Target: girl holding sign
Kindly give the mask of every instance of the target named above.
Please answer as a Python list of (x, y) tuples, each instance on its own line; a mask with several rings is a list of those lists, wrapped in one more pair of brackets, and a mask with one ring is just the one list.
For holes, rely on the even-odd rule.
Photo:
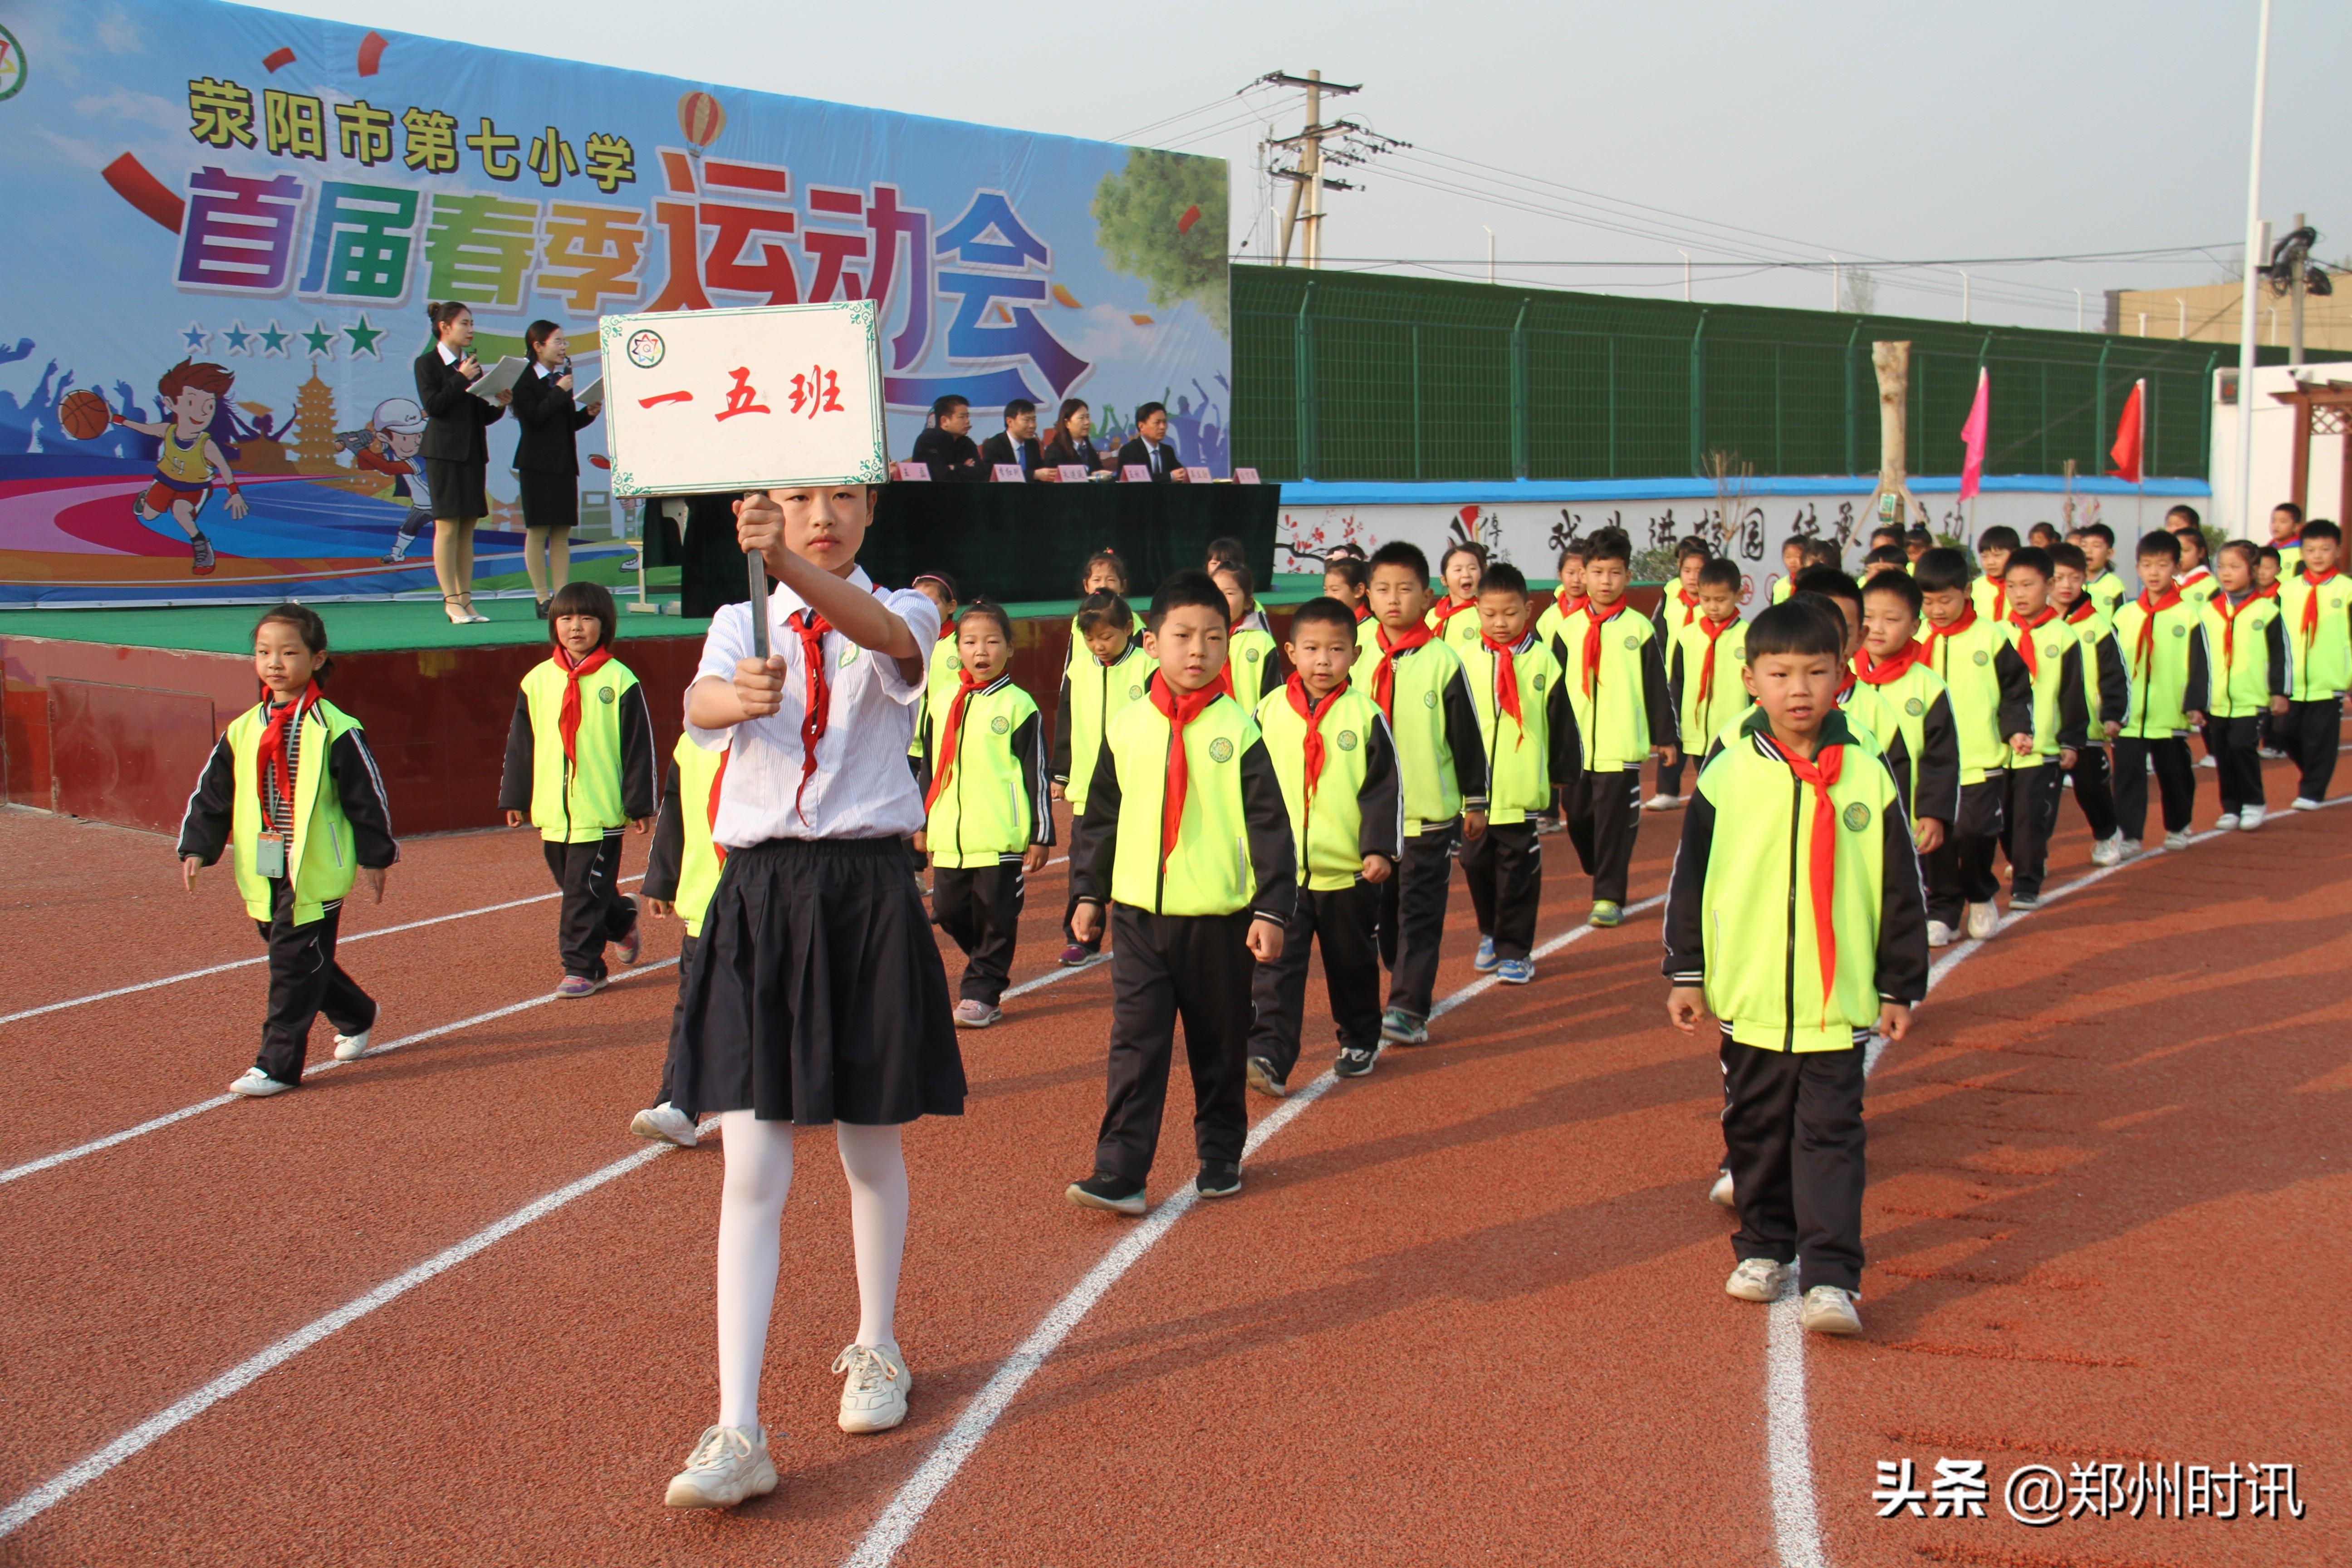
[(486, 488), (488, 450), (484, 429), (502, 417), (512, 393), (501, 390), (493, 403), (473, 395), (469, 388), (484, 373), (470, 349), (475, 329), (470, 310), (461, 302), (431, 302), (426, 309), (436, 342), (415, 362), (415, 377), (427, 422), (419, 450), (425, 466), (436, 525), (435, 568), (449, 621), (461, 625), (488, 620), (472, 606), (473, 529), (489, 511)]
[[(737, 503), (737, 540), (777, 581), (764, 605), (729, 605), (714, 619), (686, 704), (686, 734), (700, 747), (730, 752), (717, 788), (712, 838), (727, 854), (682, 990), (671, 1087), (685, 1101), (720, 1118), (725, 1162), (716, 1268), (720, 1409), (666, 1493), (672, 1508), (727, 1507), (774, 1489), (778, 1479), (757, 1406), (797, 1128), (832, 1125), (848, 1183), (861, 1315), (856, 1337), (833, 1364), (845, 1377), (837, 1422), (847, 1433), (882, 1432), (905, 1420), (912, 1378), (895, 1335), (895, 1305), (909, 1208), (899, 1128), (922, 1115), (961, 1115), (966, 1089), (944, 968), (899, 841), (925, 826), (924, 801), (905, 761), (941, 615), (923, 592), (877, 590), (855, 561), (870, 520), (871, 490), (860, 484), (770, 490)], [(755, 658), (753, 615), (764, 616), (769, 657)]]

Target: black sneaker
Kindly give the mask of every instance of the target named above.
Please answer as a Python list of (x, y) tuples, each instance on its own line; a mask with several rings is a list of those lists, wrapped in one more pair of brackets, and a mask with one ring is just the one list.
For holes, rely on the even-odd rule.
[(1346, 1079), (1360, 1078), (1372, 1072), (1378, 1059), (1379, 1047), (1345, 1047), (1339, 1054), (1332, 1068), (1336, 1077)]
[(1196, 1192), (1203, 1199), (1226, 1197), (1238, 1193), (1242, 1186), (1240, 1167), (1237, 1163), (1218, 1162), (1202, 1163), (1195, 1184)]
[(1254, 1055), (1246, 1059), (1247, 1087), (1264, 1095), (1279, 1100), (1286, 1098), (1286, 1085), (1284, 1076), (1276, 1071), (1269, 1058)]
[(1072, 1184), (1066, 1189), (1066, 1198), (1075, 1205), (1105, 1210), (1130, 1216), (1139, 1216), (1147, 1211), (1142, 1184), (1128, 1182), (1117, 1177), (1097, 1173), (1083, 1181)]

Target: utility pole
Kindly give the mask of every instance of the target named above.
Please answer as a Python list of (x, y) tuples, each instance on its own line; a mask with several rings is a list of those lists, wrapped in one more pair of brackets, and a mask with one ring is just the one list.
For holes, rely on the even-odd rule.
[(2242, 278), (2240, 366), (2237, 393), (2237, 463), (2234, 515), (2226, 521), (2241, 538), (2251, 534), (2253, 410), (2257, 327), (2255, 294), (2267, 244), (2260, 216), (2261, 177), (2271, 0), (2261, 0), (2252, 100), (2245, 237)]
[(1325, 82), (1319, 68), (1301, 78), (1278, 70), (1260, 78), (1258, 85), (1304, 89), (1306, 95), (1305, 123), (1298, 136), (1278, 139), (1273, 144), (1293, 148), (1298, 153), (1297, 168), (1271, 171), (1274, 177), (1292, 184), (1279, 247), (1279, 264), (1288, 266), (1294, 235), (1304, 222), (1302, 260), (1307, 268), (1319, 268), (1322, 254), (1323, 191), (1354, 189), (1350, 184), (1324, 178), (1324, 140), (1363, 129), (1345, 119), (1327, 124), (1321, 121), (1323, 95), (1349, 95), (1361, 90), (1361, 86)]

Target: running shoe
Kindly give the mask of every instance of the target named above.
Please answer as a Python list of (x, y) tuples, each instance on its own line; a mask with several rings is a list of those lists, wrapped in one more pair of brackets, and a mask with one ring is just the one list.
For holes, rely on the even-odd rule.
[(1757, 1302), (1769, 1302), (1780, 1297), (1792, 1271), (1790, 1267), (1768, 1258), (1744, 1259), (1731, 1273), (1725, 1287), (1727, 1293), (1734, 1298)]
[(966, 1000), (957, 1003), (952, 1014), (955, 1026), (961, 1028), (982, 1028), (990, 1026), (1002, 1018), (1003, 1015), (1001, 1007), (975, 1000)]
[(1661, 812), (1673, 809), (1680, 804), (1679, 797), (1660, 793), (1650, 797), (1643, 804), (1643, 809), (1652, 812)]
[(1066, 1198), (1075, 1205), (1108, 1211), (1129, 1216), (1140, 1216), (1147, 1207), (1143, 1185), (1113, 1176), (1098, 1174), (1071, 1184), (1066, 1190)]
[(2013, 912), (2026, 911), (2038, 909), (2041, 900), (2038, 893), (2019, 893), (2012, 889), (2009, 909)]
[(299, 1086), (271, 1078), (257, 1067), (250, 1068), (229, 1086), (229, 1092), (247, 1098), (268, 1098), (289, 1091)]
[(666, 1142), (683, 1148), (696, 1148), (699, 1131), (695, 1121), (672, 1104), (665, 1102), (658, 1106), (637, 1111), (630, 1125), (631, 1133), (650, 1142)]
[(887, 1431), (904, 1422), (913, 1379), (896, 1346), (881, 1348), (853, 1344), (844, 1348), (831, 1367), (835, 1375), (845, 1375), (837, 1420), (840, 1430), (855, 1435)]
[(341, 1062), (356, 1060), (369, 1049), (372, 1034), (372, 1027), (352, 1035), (335, 1034), (333, 1040), (332, 1055), (335, 1060)]
[(642, 921), (633, 921), (631, 928), (617, 943), (620, 961), (624, 966), (635, 966), (642, 957), (643, 942)]
[(216, 555), (213, 545), (207, 537), (200, 533), (192, 538), (193, 574), (198, 576), (212, 575), (216, 567)]
[(2228, 831), (2239, 829), (2241, 823), (2240, 814), (2236, 812), (2228, 812), (2221, 815), (2213, 825), (2218, 831)]
[(566, 975), (556, 989), (555, 994), (560, 998), (573, 999), (590, 996), (604, 987), (606, 981), (582, 976)]
[(1597, 900), (1592, 904), (1589, 918), (1589, 925), (1600, 928), (1614, 928), (1622, 925), (1623, 916), (1622, 906), (1617, 902), (1606, 900)]
[(1334, 1075), (1339, 1078), (1350, 1079), (1366, 1076), (1373, 1070), (1378, 1059), (1379, 1047), (1343, 1047), (1339, 1053), (1333, 1067)]
[(1532, 983), (1536, 973), (1534, 961), (1529, 956), (1500, 961), (1496, 973), (1499, 983), (1519, 985)]
[(1480, 973), (1493, 973), (1500, 962), (1496, 954), (1494, 939), (1490, 936), (1482, 937), (1474, 960), (1474, 972)]
[(2266, 819), (2266, 805), (2257, 804), (2244, 806), (2240, 814), (2239, 827), (2241, 831), (2249, 832), (2257, 831)]
[(1242, 1189), (1241, 1167), (1236, 1163), (1209, 1162), (1201, 1164), (1195, 1184), (1195, 1189), (1199, 1196), (1204, 1199), (1223, 1198), (1235, 1194)]
[(1733, 1178), (1727, 1170), (1719, 1170), (1717, 1177), (1710, 1188), (1708, 1194), (1708, 1202), (1728, 1209), (1736, 1209)]
[(1064, 967), (1079, 967), (1090, 962), (1097, 954), (1084, 944), (1074, 942), (1065, 947), (1057, 961)]
[(1943, 921), (1931, 920), (1927, 924), (1927, 941), (1930, 948), (1938, 948), (1951, 945), (1958, 940), (1958, 934), (1952, 926)]
[(2137, 858), (2145, 853), (2144, 844), (2141, 840), (2123, 838), (2119, 835), (2117, 839), (2120, 861), (2128, 862)]
[(1966, 906), (1964, 923), (1965, 933), (1969, 940), (1981, 942), (1990, 939), (1998, 928), (1999, 912), (1995, 904), (1990, 901), (1979, 903), (1970, 903)]
[(1268, 1097), (1279, 1100), (1286, 1098), (1286, 1084), (1283, 1075), (1276, 1071), (1269, 1058), (1260, 1056), (1253, 1056), (1247, 1058), (1245, 1068), (1247, 1084), (1250, 1089)]
[(2178, 851), (2189, 847), (2191, 843), (2191, 835), (2187, 829), (2168, 832), (2164, 843), (2165, 849)]
[(1425, 1021), (1411, 1014), (1396, 1008), (1390, 1008), (1382, 1013), (1381, 1030), (1382, 1040), (1391, 1043), (1409, 1046), (1421, 1046), (1428, 1043), (1429, 1036)]
[(2122, 838), (2119, 833), (2095, 842), (2091, 855), (2092, 863), (2095, 866), (2105, 867), (2119, 864), (2121, 858)]
[(1816, 1286), (1807, 1290), (1803, 1300), (1801, 1321), (1802, 1328), (1812, 1332), (1842, 1336), (1858, 1335), (1864, 1331), (1856, 1308), (1856, 1297), (1843, 1289), (1832, 1286)]
[(672, 1509), (728, 1508), (775, 1489), (779, 1479), (769, 1455), (765, 1428), (714, 1426), (708, 1427), (688, 1458), (686, 1468), (669, 1481), (664, 1502)]
[(2292, 809), (2298, 811), (2315, 811), (2322, 808), (2324, 802), (2307, 797), (2298, 796), (2293, 803)]

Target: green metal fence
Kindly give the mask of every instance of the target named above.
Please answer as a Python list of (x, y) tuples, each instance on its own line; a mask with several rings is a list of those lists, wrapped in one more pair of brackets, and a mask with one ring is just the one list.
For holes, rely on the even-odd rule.
[(1989, 369), (1992, 392), (1987, 472), (2058, 474), (2070, 458), (2085, 475), (2104, 472), (2116, 423), (2136, 379), (2147, 382), (2148, 474), (2202, 478), (2209, 450), (2210, 372), (2236, 357), (2228, 345), (1678, 301), (1254, 266), (1232, 268), (1234, 460), (1272, 479), (1379, 480), (1638, 478), (1704, 473), (1710, 452), (1733, 452), (1764, 476), (1875, 473), (1879, 434), (1873, 340), (1911, 342), (1908, 472), (1955, 474), (1979, 365)]

